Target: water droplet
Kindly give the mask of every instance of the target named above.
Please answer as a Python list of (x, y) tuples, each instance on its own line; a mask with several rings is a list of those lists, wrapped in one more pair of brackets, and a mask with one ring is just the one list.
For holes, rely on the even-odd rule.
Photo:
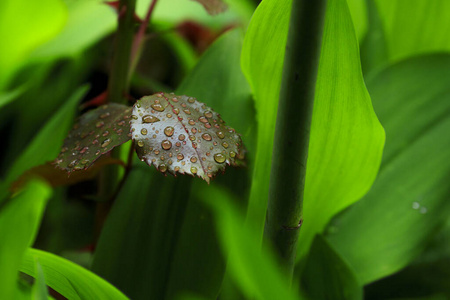
[(183, 167), (185, 165), (185, 161), (183, 161), (181, 163)]
[(162, 156), (160, 157), (161, 161), (164, 161), (166, 159), (164, 158), (166, 157)]
[(169, 113), (165, 115), (168, 117), (166, 118), (171, 118), (172, 116), (173, 115)]
[(197, 129), (195, 127), (191, 129), (191, 132), (195, 134), (196, 132), (197, 134)]
[(206, 152), (206, 156), (210, 156), (210, 152)]
[(84, 165), (88, 164), (90, 161), (87, 159), (83, 159), (80, 163)]
[(96, 127), (99, 128), (103, 126), (104, 124), (104, 122), (102, 121), (100, 121), (96, 123)]
[(175, 108), (171, 110), (173, 111), (173, 112), (178, 115), (179, 113), (179, 109), (177, 108)]
[(203, 139), (207, 141), (211, 141), (212, 139), (211, 135), (207, 133), (204, 133), (202, 136)]
[(193, 142), (192, 145), (192, 146), (195, 150), (197, 147), (197, 143)]
[(82, 154), (89, 150), (89, 148), (88, 147), (84, 147), (80, 152)]
[(223, 132), (219, 131), (216, 133), (219, 138), (223, 139), (225, 136)]
[(173, 169), (177, 172), (180, 170), (180, 167), (177, 166)]
[(177, 154), (177, 159), (180, 160), (184, 159), (184, 155), (182, 153), (178, 153), (180, 154)]
[(203, 114), (208, 118), (212, 118), (213, 115), (211, 111), (207, 111)]
[(189, 139), (192, 141), (194, 141), (196, 139), (194, 135), (189, 135)]
[(109, 131), (105, 131), (102, 135), (102, 136), (106, 136), (109, 135)]
[(95, 154), (95, 155), (99, 155), (101, 151), (99, 150), (97, 150)]
[(139, 109), (141, 107), (141, 103), (142, 102), (138, 101), (137, 100), (136, 105)]
[(108, 138), (109, 139), (104, 140), (102, 144), (101, 145), (102, 149), (103, 148), (109, 145), (112, 141), (112, 140)]
[(185, 139), (185, 135), (184, 134), (180, 134), (178, 138), (181, 142), (182, 141)]
[(122, 121), (118, 122), (117, 125), (122, 126), (126, 123), (125, 122), (123, 119)]
[(154, 154), (158, 155), (160, 152), (159, 150), (154, 150)]
[(135, 115), (131, 115), (131, 117), (132, 119), (136, 120), (139, 118)]
[(231, 158), (234, 158), (236, 155), (237, 154), (233, 151), (230, 151), (229, 154)]
[(181, 143), (180, 142), (176, 142), (176, 146), (179, 147), (181, 146)]
[(137, 142), (137, 143), (139, 147), (143, 147), (144, 145), (144, 141), (140, 140)]
[(229, 146), (230, 145), (226, 142), (223, 142), (222, 145), (224, 148), (228, 148)]
[(200, 116), (202, 117), (199, 117), (199, 121), (203, 123), (209, 122), (208, 121), (204, 116)]
[(204, 126), (209, 129), (210, 127), (211, 129), (211, 125), (208, 121), (208, 123), (204, 123)]
[(191, 157), (190, 161), (193, 163), (197, 162), (197, 158), (194, 156), (192, 157)]
[(190, 115), (191, 113), (189, 109), (183, 109), (183, 110), (186, 114)]
[(214, 154), (214, 159), (217, 163), (221, 163), (225, 162), (226, 158), (223, 154), (219, 153), (215, 153), (217, 154)]
[(170, 141), (166, 140), (165, 140), (163, 141), (162, 141), (161, 145), (164, 150), (168, 150), (172, 147), (172, 143)]
[(412, 204), (412, 208), (415, 209), (419, 209), (420, 207), (420, 206), (419, 202), (413, 202)]
[(191, 167), (190, 170), (192, 174), (196, 174), (197, 172), (197, 168), (195, 167)]
[(164, 109), (163, 105), (162, 105), (159, 103), (155, 103), (150, 106), (156, 111), (159, 111), (160, 112), (164, 111)]
[[(115, 132), (119, 135), (121, 135), (123, 133), (123, 129), (119, 129)], [(133, 129), (134, 129), (134, 128), (133, 127)]]
[(160, 172), (166, 172), (167, 170), (167, 166), (164, 164), (160, 164), (158, 168)]
[(110, 116), (110, 113), (108, 112), (101, 114), (100, 117), (102, 119), (106, 118)]
[(178, 99), (175, 97), (174, 97), (171, 99), (175, 102), (178, 102)]
[(188, 123), (191, 125), (195, 125), (195, 121), (193, 119), (189, 119)]
[(195, 99), (193, 98), (188, 98), (188, 102), (192, 104), (193, 103), (195, 103)]
[(186, 108), (187, 105), (185, 103), (181, 103), (181, 106), (184, 108)]
[(151, 115), (146, 115), (142, 117), (143, 124), (144, 123), (154, 123), (159, 121), (161, 120), (156, 117)]
[(141, 134), (143, 135), (147, 135), (148, 132), (147, 129), (143, 128), (141, 130)]
[(174, 133), (174, 128), (170, 126), (169, 126), (165, 128), (164, 131), (165, 135), (169, 137), (173, 135)]

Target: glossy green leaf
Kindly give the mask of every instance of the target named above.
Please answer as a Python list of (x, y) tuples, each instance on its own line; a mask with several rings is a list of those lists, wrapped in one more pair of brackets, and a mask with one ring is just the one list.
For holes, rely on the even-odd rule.
[(393, 61), (397, 61), (407, 57), (430, 52), (450, 51), (450, 39), (447, 37), (450, 30), (450, 2), (446, 0), (435, 0), (431, 1), (425, 0), (418, 0), (413, 2), (406, 0), (375, 0), (382, 20), (387, 43), (389, 58)]
[(80, 117), (64, 141), (63, 146), (59, 155), (55, 162), (58, 167), (65, 170), (69, 173), (76, 170), (87, 169), (100, 157), (120, 145), (131, 139), (130, 126), (130, 118), (132, 108), (121, 104), (112, 103), (108, 105), (104, 105), (98, 108), (91, 110)]
[(48, 296), (48, 291), (45, 279), (45, 276), (42, 267), (39, 262), (39, 261), (36, 260), (35, 264), (36, 268), (35, 275), (36, 273), (36, 279), (34, 284), (32, 288), (33, 300), (41, 300), (48, 299), (49, 295)]
[(347, 0), (347, 2), (353, 22), (358, 40), (361, 41), (363, 40), (365, 35), (367, 32), (368, 23), (367, 16), (367, 8), (366, 4), (367, 0)]
[(362, 282), (368, 283), (393, 273), (408, 265), (424, 248), (429, 237), (448, 217), (450, 206), (448, 200), (450, 172), (450, 140), (447, 135), (450, 130), (450, 104), (448, 78), (450, 78), (450, 55), (430, 55), (404, 61), (385, 69), (367, 81), (377, 113), (386, 129), (387, 137), (386, 147), (379, 175), (373, 187), (364, 198), (335, 220), (334, 224), (329, 228), (328, 238), (336, 249), (354, 268)]
[[(320, 59), (311, 131), (306, 181), (303, 220), (299, 243), (299, 258), (306, 253), (315, 234), (321, 232), (331, 217), (361, 197), (370, 187), (378, 171), (384, 140), (384, 131), (374, 113), (362, 76), (357, 42), (349, 12), (345, 1), (341, 0), (328, 0), (321, 55)], [(260, 4), (250, 24), (244, 43), (242, 58), (242, 66), (254, 93), (259, 124), (258, 131), (258, 142), (249, 209), (249, 222), (256, 223), (261, 233), (264, 222), (270, 170), (271, 152), (272, 147), (284, 49), (286, 39), (290, 1), (277, 1), (265, 0)], [(270, 20), (277, 19), (275, 23)]]
[(275, 260), (275, 256), (265, 248), (261, 249), (257, 231), (252, 230), (248, 227), (243, 226), (244, 222), (243, 214), (229, 201), (234, 198), (224, 190), (216, 188), (210, 190), (210, 194), (202, 196), (203, 200), (212, 208), (215, 216), (216, 226), (221, 239), (222, 249), (228, 256), (228, 268), (234, 281), (241, 289), (245, 296), (249, 299), (287, 299), (298, 299), (298, 297), (290, 287), (289, 281), (286, 276), (280, 269)]
[(317, 235), (312, 244), (310, 254), (306, 263), (301, 280), (302, 292), (310, 299), (319, 300), (323, 299), (344, 300), (363, 300), (363, 292), (362, 287), (359, 283), (356, 275), (346, 262), (335, 251), (322, 235)]
[(37, 232), (45, 207), (47, 201), (51, 194), (51, 189), (44, 183), (40, 181), (34, 180), (29, 182), (27, 186), (12, 199), (0, 206), (0, 268), (1, 272), (0, 277), (0, 299), (15, 299), (14, 296), (20, 263), (27, 248), (31, 246)]
[(32, 50), (49, 40), (61, 30), (67, 18), (67, 12), (64, 3), (60, 0), (27, 1), (25, 0), (5, 0), (0, 2), (0, 34), (2, 41), (0, 47), (0, 86), (0, 90), (7, 83), (9, 78), (24, 62)]
[(129, 299), (116, 288), (95, 274), (65, 259), (53, 254), (40, 250), (30, 248), (26, 252), (20, 268), (20, 271), (36, 278), (35, 263), (37, 259), (42, 267), (47, 285), (68, 299)]

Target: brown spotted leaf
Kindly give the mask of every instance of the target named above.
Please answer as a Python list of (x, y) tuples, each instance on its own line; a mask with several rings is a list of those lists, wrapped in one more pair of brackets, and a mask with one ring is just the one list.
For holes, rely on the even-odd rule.
[(210, 15), (215, 15), (226, 11), (227, 9), (227, 5), (221, 0), (192, 0), (201, 4)]
[(227, 126), (218, 114), (204, 104), (191, 97), (164, 93), (159, 93), (151, 96), (146, 96), (137, 101), (133, 108), (131, 119), (131, 127), (132, 137), (136, 144), (136, 151), (140, 159), (154, 165), (159, 171), (174, 174), (179, 173), (199, 176), (208, 182), (220, 171), (224, 171), (226, 165), (237, 165), (243, 157), (243, 148), (240, 136), (231, 128)]
[(130, 124), (129, 122), (132, 108), (127, 106), (113, 103), (113, 104), (104, 105), (96, 109), (90, 111), (81, 116), (66, 139), (59, 155), (55, 162), (59, 168), (64, 169), (70, 173), (75, 170), (87, 169), (91, 164), (103, 154), (107, 153), (115, 147), (124, 143), (130, 139)]

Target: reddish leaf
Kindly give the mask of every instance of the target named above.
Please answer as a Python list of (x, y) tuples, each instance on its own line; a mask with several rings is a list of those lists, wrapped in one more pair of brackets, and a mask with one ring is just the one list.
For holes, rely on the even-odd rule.
[(103, 154), (107, 153), (115, 147), (124, 143), (130, 139), (130, 125), (129, 123), (131, 108), (124, 105), (116, 104), (109, 104), (90, 111), (81, 116), (64, 142), (61, 152), (55, 162), (57, 166), (69, 172), (76, 170), (87, 169), (97, 159)]
[(221, 0), (192, 0), (198, 2), (203, 5), (203, 6), (207, 12), (211, 15), (215, 15), (226, 11), (227, 9), (227, 5)]
[(136, 142), (136, 151), (140, 159), (157, 167), (160, 172), (168, 172), (175, 175), (177, 172), (199, 176), (208, 182), (220, 171), (224, 171), (226, 164), (237, 165), (243, 157), (243, 146), (240, 136), (231, 128), (227, 126), (218, 114), (204, 104), (189, 96), (177, 96), (173, 94), (158, 93), (154, 95), (144, 97), (136, 102), (133, 108), (131, 124), (132, 137)]
[(80, 182), (92, 179), (96, 176), (99, 170), (106, 165), (117, 164), (123, 165), (123, 161), (105, 155), (100, 158), (92, 165), (88, 169), (84, 170), (75, 171), (69, 174), (64, 170), (57, 168), (53, 162), (49, 162), (45, 164), (37, 166), (25, 172), (11, 185), (11, 191), (14, 192), (18, 190), (30, 179), (37, 176), (44, 179), (53, 187), (67, 185), (71, 185)]

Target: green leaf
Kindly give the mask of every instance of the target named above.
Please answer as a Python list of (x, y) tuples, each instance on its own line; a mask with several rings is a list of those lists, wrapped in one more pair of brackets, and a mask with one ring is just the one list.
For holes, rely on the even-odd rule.
[(126, 142), (131, 139), (130, 126), (130, 117), (132, 108), (124, 105), (112, 103), (112, 104), (102, 106), (86, 113), (81, 116), (65, 140), (61, 152), (55, 162), (59, 168), (64, 169), (70, 173), (75, 170), (87, 169), (101, 156), (109, 152), (114, 148)]
[(369, 193), (359, 202), (335, 220), (334, 224), (329, 228), (328, 239), (342, 256), (352, 265), (362, 282), (368, 283), (393, 273), (408, 265), (424, 248), (429, 237), (448, 217), (450, 206), (448, 201), (450, 164), (448, 133), (450, 129), (450, 104), (448, 79), (450, 75), (450, 55), (430, 55), (407, 60), (388, 67), (367, 81), (374, 103), (375, 108), (387, 132), (387, 142), (382, 164), (378, 178)]
[(335, 251), (322, 235), (317, 235), (314, 240), (311, 247), (311, 253), (308, 257), (301, 279), (303, 292), (307, 295), (309, 299), (319, 300), (323, 299), (344, 300), (352, 300), (363, 299), (363, 292), (362, 287), (359, 283), (355, 273), (343, 259)]
[(398, 61), (402, 59), (424, 53), (446, 51), (450, 51), (450, 41), (447, 34), (450, 30), (450, 22), (448, 22), (450, 15), (450, 2), (446, 0), (437, 0), (431, 1), (423, 0), (415, 1), (413, 5), (409, 0), (376, 0), (383, 26), (386, 38), (389, 57), (391, 61)]
[(230, 202), (234, 198), (224, 190), (217, 188), (212, 188), (207, 195), (202, 195), (202, 200), (206, 202), (213, 210), (215, 217), (216, 224), (223, 250), (228, 256), (228, 268), (235, 282), (241, 289), (247, 298), (252, 299), (299, 299), (291, 288), (287, 276), (283, 274), (275, 260), (275, 256), (265, 248), (261, 249), (257, 232), (243, 226), (244, 221), (243, 214)]
[(62, 28), (67, 18), (67, 12), (64, 3), (60, 0), (27, 1), (25, 0), (8, 0), (0, 2), (0, 35), (2, 39), (0, 47), (0, 84), (0, 91), (7, 83), (9, 78), (27, 59), (30, 52), (56, 35)]
[(33, 277), (37, 276), (35, 269), (35, 260), (38, 260), (42, 267), (47, 285), (68, 299), (129, 299), (116, 288), (95, 274), (65, 259), (53, 254), (39, 250), (30, 248), (26, 252), (20, 268), (20, 271), (25, 273)]
[[(372, 108), (370, 99), (362, 76), (357, 41), (346, 2), (342, 0), (328, 0), (321, 55), (320, 59), (311, 131), (305, 190), (304, 210), (303, 215), (304, 220), (299, 241), (299, 257), (305, 255), (316, 233), (321, 232), (331, 217), (364, 195), (370, 187), (378, 171), (384, 140), (384, 132)], [(288, 23), (290, 0), (280, 1), (264, 0), (258, 8), (252, 20), (245, 38), (242, 59), (242, 67), (254, 93), (259, 124), (258, 131), (258, 143), (249, 208), (249, 221), (257, 226), (262, 233), (267, 203), (271, 155), (275, 123)], [(278, 22), (271, 22), (275, 17)]]
[(39, 262), (39, 261), (36, 260), (35, 264), (36, 266), (36, 270), (35, 275), (36, 273), (36, 279), (34, 284), (32, 288), (33, 298), (35, 300), (41, 300), (48, 299), (49, 295), (48, 294), (48, 290), (46, 285), (45, 278), (42, 267)]
[(33, 242), (39, 226), (45, 207), (47, 201), (51, 194), (51, 190), (43, 181), (31, 180), (24, 189), (13, 198), (0, 206), (0, 268), (1, 272), (0, 277), (0, 299), (15, 299), (14, 297), (18, 275), (19, 266), (25, 251)]
[(226, 165), (237, 165), (244, 156), (244, 151), (240, 135), (236, 133), (234, 129), (226, 126), (220, 115), (195, 98), (183, 95), (179, 96), (172, 94), (159, 93), (151, 96), (146, 96), (137, 101), (133, 108), (131, 120), (132, 139), (137, 143), (136, 151), (139, 158), (148, 164), (157, 167), (159, 171), (164, 173), (196, 175), (209, 183), (210, 178), (214, 178), (219, 171), (224, 172)]
[(367, 32), (368, 23), (367, 16), (367, 0), (347, 0), (347, 2), (353, 22), (358, 40), (362, 41)]

